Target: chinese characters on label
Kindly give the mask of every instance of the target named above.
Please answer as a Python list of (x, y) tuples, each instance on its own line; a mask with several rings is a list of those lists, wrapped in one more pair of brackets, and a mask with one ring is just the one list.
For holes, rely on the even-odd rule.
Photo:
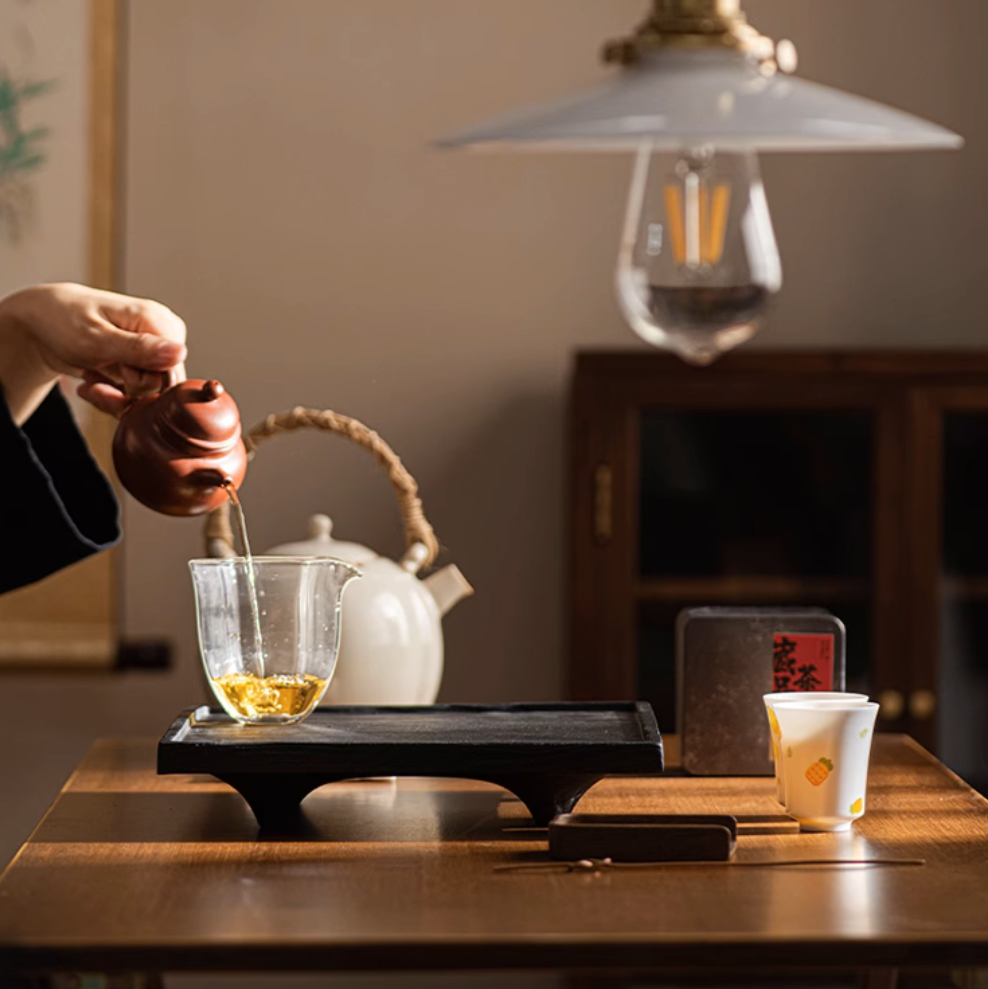
[(774, 637), (773, 654), (773, 692), (828, 691), (833, 689), (833, 669), (834, 635), (828, 634), (776, 633)]

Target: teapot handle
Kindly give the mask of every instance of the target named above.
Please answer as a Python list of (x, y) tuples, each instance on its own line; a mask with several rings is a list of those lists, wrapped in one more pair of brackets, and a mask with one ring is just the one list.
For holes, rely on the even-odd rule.
[(153, 395), (162, 393), (174, 385), (187, 380), (187, 373), (183, 362), (168, 370), (160, 372), (143, 372), (143, 378), (150, 383), (156, 381), (156, 389), (152, 388), (139, 392), (133, 392), (128, 388), (128, 394), (130, 398), (147, 397), (149, 392)]
[[(439, 553), (438, 541), (430, 524), (425, 517), (416, 482), (393, 450), (379, 435), (357, 420), (328, 410), (315, 410), (298, 407), (289, 411), (271, 415), (248, 431), (243, 437), (249, 459), (253, 459), (257, 446), (266, 439), (302, 428), (314, 428), (343, 435), (373, 454), (376, 460), (387, 469), (396, 494), (409, 550), (418, 543), (425, 547), (426, 553), (423, 565), (430, 565)], [(235, 554), (229, 502), (224, 502), (207, 516), (205, 531), (206, 553), (210, 556), (230, 556)]]

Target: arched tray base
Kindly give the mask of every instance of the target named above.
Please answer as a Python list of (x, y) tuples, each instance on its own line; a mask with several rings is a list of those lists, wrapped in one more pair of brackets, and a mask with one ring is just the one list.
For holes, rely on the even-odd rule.
[(349, 779), (388, 776), (443, 777), (482, 780), (504, 787), (520, 799), (538, 825), (545, 825), (557, 815), (569, 812), (596, 781), (613, 774), (654, 775), (663, 770), (662, 742), (649, 704), (625, 703), (462, 705), (419, 707), (321, 707), (301, 724), (274, 726), (240, 726), (221, 713), (204, 707), (184, 712), (159, 741), (158, 773), (209, 773), (235, 788), (245, 799), (262, 829), (286, 827), (302, 819), (300, 807), (307, 795), (322, 785)]

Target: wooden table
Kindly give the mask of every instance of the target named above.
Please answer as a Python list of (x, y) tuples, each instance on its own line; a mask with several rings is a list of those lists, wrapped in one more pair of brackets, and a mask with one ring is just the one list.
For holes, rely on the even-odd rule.
[[(736, 814), (742, 830), (735, 862), (598, 872), (494, 871), (497, 865), (546, 861), (546, 831), (532, 828), (520, 803), (490, 784), (420, 779), (332, 784), (305, 802), (311, 827), (295, 837), (261, 836), (240, 796), (208, 777), (156, 777), (153, 740), (110, 740), (97, 742), (0, 881), (0, 971), (360, 970), (547, 969), (586, 972), (759, 969), (876, 970), (988, 966), (988, 804), (907, 737), (881, 735), (875, 740), (867, 815), (846, 835), (798, 835), (775, 801), (772, 779), (624, 778), (601, 781), (578, 806), (584, 812), (715, 812)], [(818, 859), (925, 859), (923, 866), (749, 866), (755, 863)]]

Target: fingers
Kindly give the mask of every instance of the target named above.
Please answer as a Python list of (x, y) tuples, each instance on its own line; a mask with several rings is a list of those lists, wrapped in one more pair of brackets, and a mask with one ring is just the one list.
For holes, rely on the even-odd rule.
[(101, 383), (105, 383), (117, 388), (119, 390), (123, 390), (123, 382), (121, 377), (118, 372), (119, 369), (111, 368), (106, 368), (99, 371), (91, 369), (82, 371), (78, 376), (82, 378), (85, 383), (91, 385)]
[[(184, 321), (166, 306), (156, 301), (89, 289), (87, 307), (92, 315), (92, 328), (96, 330), (90, 343), (92, 359), (87, 362), (88, 367), (103, 367), (113, 364), (132, 367), (140, 371), (160, 372), (178, 368), (186, 358), (186, 327)], [(141, 374), (124, 380), (139, 394), (160, 390), (160, 381), (152, 382)]]
[(186, 327), (184, 321), (166, 306), (153, 300), (138, 299), (112, 293), (101, 293), (99, 310), (103, 317), (112, 325), (133, 334), (145, 334), (182, 344), (186, 341)]
[(76, 377), (81, 377), (90, 384), (103, 382), (111, 385), (132, 398), (149, 396), (158, 394), (171, 384), (181, 380), (185, 380), (184, 365), (179, 365), (167, 372), (147, 371), (127, 365), (115, 364), (98, 369), (87, 369), (76, 373)]
[(130, 331), (105, 323), (100, 328), (94, 350), (98, 350), (99, 359), (90, 366), (101, 367), (113, 364), (131, 367), (140, 371), (166, 371), (183, 362), (187, 354), (184, 343), (163, 338), (150, 332)]
[[(160, 382), (141, 372), (170, 372), (179, 378), (186, 355), (184, 322), (166, 306), (151, 300), (140, 299), (70, 283), (34, 286), (19, 294), (19, 323), (25, 326), (32, 352), (45, 373), (82, 375), (83, 371), (97, 369), (139, 395), (160, 390)], [(123, 372), (125, 367), (136, 369), (132, 372)]]
[(126, 396), (115, 386), (109, 383), (100, 381), (92, 382), (85, 380), (79, 385), (77, 392), (79, 397), (90, 403), (99, 410), (118, 418), (126, 411), (130, 404), (130, 399)]
[[(177, 369), (172, 369), (168, 372), (145, 371), (131, 366), (115, 364), (98, 370), (92, 369), (83, 370), (79, 375), (87, 385), (105, 384), (129, 400), (155, 396), (168, 387)], [(184, 372), (184, 366), (179, 366)]]
[(123, 387), (123, 391), (132, 398), (136, 398), (154, 395), (162, 391), (167, 387), (169, 382), (167, 373), (159, 371), (148, 371), (129, 365), (124, 365), (120, 368)]

